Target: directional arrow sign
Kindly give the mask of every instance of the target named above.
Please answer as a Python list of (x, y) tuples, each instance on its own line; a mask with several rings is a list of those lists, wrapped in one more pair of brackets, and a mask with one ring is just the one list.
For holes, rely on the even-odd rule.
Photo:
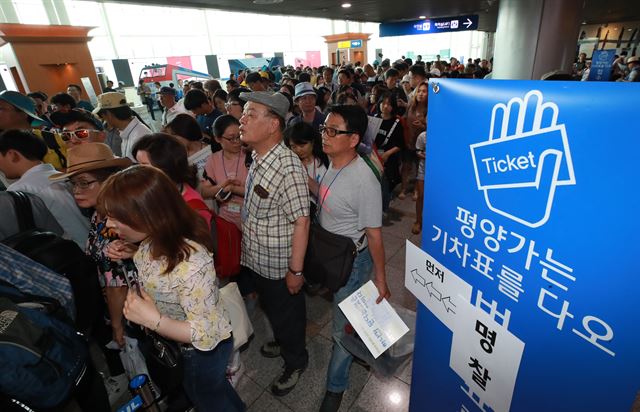
[[(451, 330), (453, 330), (453, 322), (456, 315), (455, 308), (462, 304), (461, 298), (471, 302), (472, 287), (431, 256), (410, 242), (406, 241), (406, 258), (405, 287), (410, 291), (441, 321)], [(429, 261), (436, 267), (442, 268), (444, 272), (443, 280), (438, 279), (428, 282), (421, 276), (415, 268), (424, 267), (426, 261)], [(443, 296), (447, 296), (446, 301), (441, 301)]]
[(427, 34), (473, 30), (478, 30), (479, 15), (465, 15), (463, 16), (442, 17), (389, 23), (381, 23), (379, 27), (379, 33), (380, 37), (409, 35)]
[(430, 297), (435, 297), (439, 302), (441, 299), (441, 294), (438, 290), (433, 287), (433, 282), (429, 282), (426, 286), (427, 292), (429, 293)]
[(454, 308), (457, 306), (451, 302), (451, 297), (449, 296), (446, 297), (441, 299), (441, 301), (443, 304), (447, 312), (451, 312), (451, 313), (455, 314), (455, 311), (451, 308), (453, 307)]
[(413, 269), (411, 272), (411, 274), (413, 278), (415, 283), (418, 283), (424, 287), (426, 281), (424, 277), (423, 277), (419, 274), (417, 269)]

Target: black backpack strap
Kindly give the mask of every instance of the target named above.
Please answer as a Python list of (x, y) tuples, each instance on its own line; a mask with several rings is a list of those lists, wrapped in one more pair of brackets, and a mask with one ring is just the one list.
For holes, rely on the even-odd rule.
[(62, 152), (60, 147), (53, 133), (49, 131), (42, 130), (41, 133), (42, 138), (45, 142), (48, 147), (49, 148), (54, 151), (60, 160), (62, 168), (67, 168), (66, 158)]
[(20, 233), (31, 229), (35, 229), (35, 223), (32, 208), (31, 202), (26, 193), (18, 191), (8, 191), (13, 200), (14, 204), (14, 209), (16, 213)]

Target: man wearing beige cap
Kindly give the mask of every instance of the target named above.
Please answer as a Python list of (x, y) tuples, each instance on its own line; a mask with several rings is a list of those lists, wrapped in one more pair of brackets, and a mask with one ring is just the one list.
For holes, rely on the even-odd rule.
[(311, 125), (319, 132), (321, 124), (325, 121), (325, 116), (316, 106), (317, 95), (311, 83), (307, 82), (300, 82), (295, 87), (294, 103), (300, 108), (300, 115), (292, 117), (288, 123), (288, 127), (303, 121)]
[(631, 82), (640, 82), (640, 56), (632, 56), (627, 59), (626, 63), (629, 70), (629, 74), (625, 77), (624, 81)]
[(153, 132), (147, 126), (136, 117), (133, 111), (128, 104), (124, 94), (117, 92), (108, 92), (98, 96), (98, 104), (93, 113), (101, 117), (109, 126), (119, 130), (121, 141), (121, 153), (123, 157), (128, 157), (133, 160), (132, 149), (135, 143), (142, 137)]
[(304, 294), (299, 292), (304, 282), (302, 273), (309, 229), (309, 208), (310, 202), (306, 173), (299, 158), (283, 144), (284, 120), (289, 108), (289, 101), (282, 94), (264, 91), (240, 93), (240, 99), (247, 101), (240, 122), (241, 140), (253, 148), (253, 161), (246, 181), (244, 202), (241, 214), (243, 227), (241, 262), (253, 279), (263, 307), (273, 330), (275, 341), (266, 343), (261, 349), (262, 356), (273, 358), (281, 356), (284, 360), (284, 369), (280, 376), (272, 383), (271, 390), (274, 395), (283, 396), (294, 388), (308, 364), (308, 355), (305, 342), (306, 314)]

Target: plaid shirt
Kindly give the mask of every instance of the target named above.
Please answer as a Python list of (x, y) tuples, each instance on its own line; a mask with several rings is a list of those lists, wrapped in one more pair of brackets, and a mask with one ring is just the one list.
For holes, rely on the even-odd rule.
[(0, 279), (12, 285), (22, 292), (34, 295), (55, 298), (67, 312), (72, 319), (75, 319), (75, 306), (72, 289), (68, 279), (54, 272), (42, 265), (32, 260), (7, 246), (0, 244)]
[(281, 142), (276, 145), (261, 159), (256, 159), (256, 153), (253, 154), (254, 160), (248, 174), (242, 215), (243, 219), (243, 230), (241, 264), (251, 269), (265, 278), (276, 280), (284, 278), (288, 269), (294, 223), (300, 217), (309, 216), (310, 201), (306, 173), (299, 158)]

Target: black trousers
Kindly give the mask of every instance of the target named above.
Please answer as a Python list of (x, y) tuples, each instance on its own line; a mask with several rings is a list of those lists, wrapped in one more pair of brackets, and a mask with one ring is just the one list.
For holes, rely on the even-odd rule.
[(293, 369), (301, 369), (306, 368), (308, 361), (308, 354), (306, 348), (306, 310), (304, 293), (300, 292), (294, 295), (290, 294), (286, 286), (286, 280), (271, 280), (263, 277), (251, 270), (251, 274), (255, 282), (256, 290), (259, 296), (262, 307), (272, 327), (276, 342), (280, 345), (281, 353), (286, 367)]

